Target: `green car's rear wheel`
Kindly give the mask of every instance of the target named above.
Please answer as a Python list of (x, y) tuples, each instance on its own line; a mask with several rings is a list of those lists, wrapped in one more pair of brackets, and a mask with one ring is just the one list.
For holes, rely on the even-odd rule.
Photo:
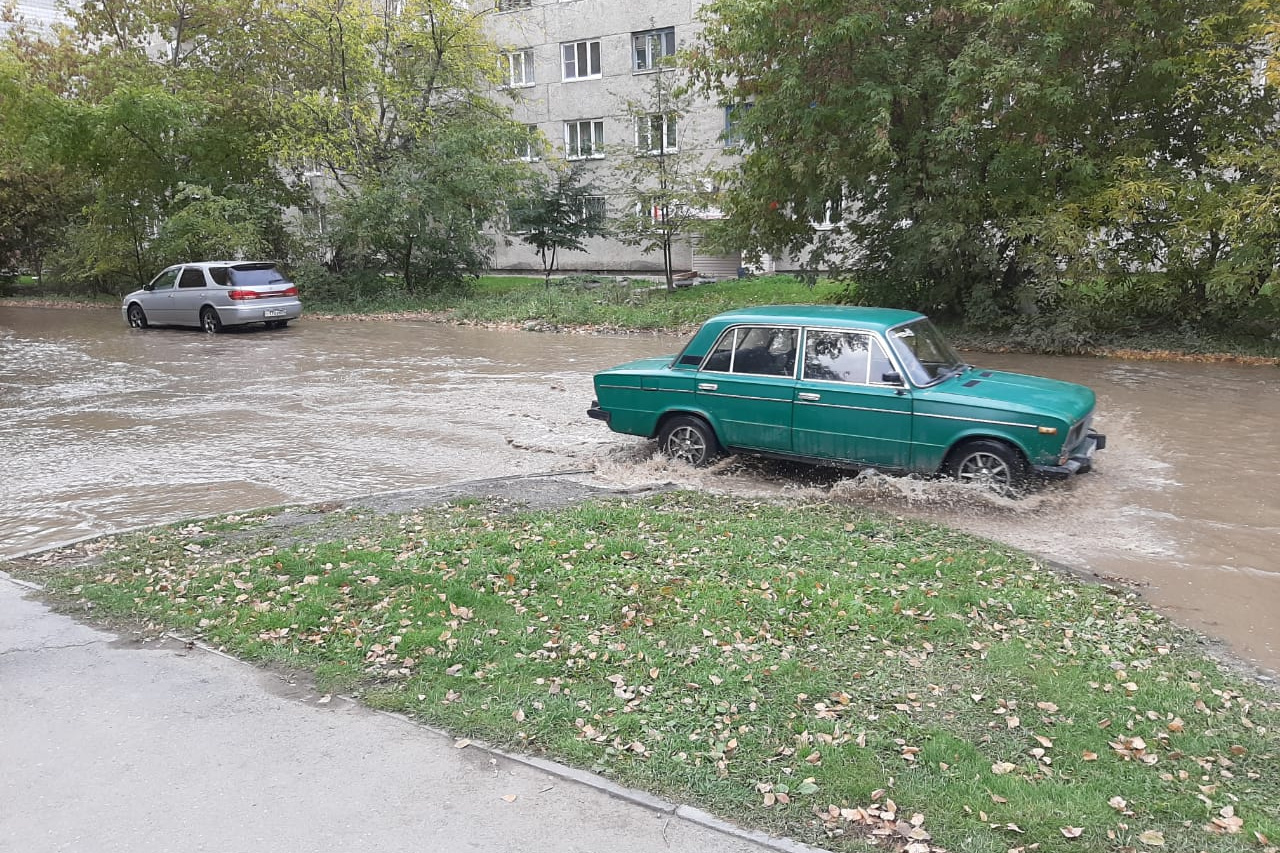
[(720, 454), (720, 447), (714, 431), (706, 421), (696, 416), (680, 415), (671, 418), (664, 423), (659, 434), (659, 448), (665, 455), (697, 467), (706, 466)]

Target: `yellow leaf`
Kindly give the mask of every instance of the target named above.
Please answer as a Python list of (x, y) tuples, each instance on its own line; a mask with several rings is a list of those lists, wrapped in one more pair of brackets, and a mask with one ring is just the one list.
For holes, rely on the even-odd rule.
[(1149, 846), (1163, 846), (1165, 842), (1162, 832), (1157, 830), (1146, 830), (1137, 837), (1139, 841)]

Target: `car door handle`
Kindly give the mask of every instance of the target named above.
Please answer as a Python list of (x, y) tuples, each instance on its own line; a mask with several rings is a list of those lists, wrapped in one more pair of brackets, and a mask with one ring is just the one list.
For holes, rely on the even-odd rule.
[(799, 392), (796, 397), (802, 401), (820, 401), (820, 395), (816, 393), (804, 392)]
[(718, 389), (718, 385), (714, 383), (699, 383), (697, 387), (699, 391), (714, 391)]

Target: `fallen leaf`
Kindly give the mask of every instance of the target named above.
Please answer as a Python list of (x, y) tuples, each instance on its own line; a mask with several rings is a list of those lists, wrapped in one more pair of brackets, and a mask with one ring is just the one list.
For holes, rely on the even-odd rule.
[(1066, 838), (1071, 839), (1078, 838), (1083, 834), (1083, 829), (1079, 827), (1073, 827), (1069, 826), (1060, 828), (1060, 833)]
[(1005, 775), (1017, 769), (1017, 765), (1010, 762), (999, 762), (991, 765), (991, 771), (997, 775)]
[(459, 749), (464, 748), (468, 746), (472, 743), (469, 739), (464, 739), (455, 740), (454, 747)]
[(503, 795), (502, 799), (506, 802), (510, 803), (515, 802), (518, 798), (518, 796), (514, 794)]
[(1149, 846), (1162, 846), (1166, 843), (1162, 832), (1157, 830), (1146, 830), (1137, 837), (1139, 841)]

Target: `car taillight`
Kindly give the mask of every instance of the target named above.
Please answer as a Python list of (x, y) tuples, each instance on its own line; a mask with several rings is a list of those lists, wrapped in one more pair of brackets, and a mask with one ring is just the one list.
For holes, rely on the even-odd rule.
[(233, 300), (250, 300), (264, 298), (287, 297), (291, 296), (295, 297), (299, 294), (296, 285), (290, 285), (281, 291), (261, 292), (249, 290), (243, 290), (233, 289), (228, 292), (229, 298)]

